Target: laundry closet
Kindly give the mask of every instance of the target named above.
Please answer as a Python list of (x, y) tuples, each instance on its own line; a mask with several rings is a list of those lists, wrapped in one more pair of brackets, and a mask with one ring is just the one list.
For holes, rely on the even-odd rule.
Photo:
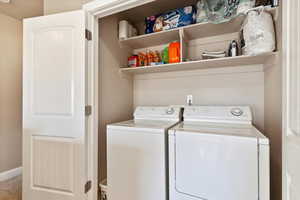
[[(193, 105), (222, 106), (244, 106), (248, 113), (253, 113), (253, 123), (257, 129), (270, 139), (271, 200), (281, 200), (282, 184), (282, 119), (285, 115), (282, 100), (286, 94), (282, 79), (286, 68), (281, 65), (288, 63), (287, 59), (295, 55), (284, 48), (283, 38), (288, 38), (283, 31), (283, 21), (290, 21), (289, 27), (297, 22), (290, 17), (299, 15), (295, 8), (290, 14), (284, 13), (288, 10), (284, 0), (275, 6), (265, 6), (253, 9), (251, 13), (265, 13), (273, 18), (271, 22), (274, 26), (276, 44), (272, 50), (260, 53), (244, 53), (252, 50), (247, 42), (243, 46), (243, 41), (250, 40), (245, 31), (249, 26), (246, 15), (232, 15), (232, 5), (240, 1), (230, 1), (230, 10), (225, 10), (227, 18), (217, 20), (213, 22), (204, 20), (164, 30), (164, 20), (170, 16), (160, 14), (174, 12), (194, 13), (197, 17), (205, 15), (194, 12), (197, 6), (197, 0), (106, 0), (95, 0), (83, 6), (81, 10), (33, 18), (24, 20), (23, 93), (23, 200), (53, 199), (62, 200), (95, 199), (99, 197), (98, 184), (107, 177), (107, 125), (114, 123), (132, 119), (135, 109), (140, 106), (182, 106)], [(295, 108), (292, 112), (295, 122), (300, 119)], [(264, 31), (264, 28), (252, 25), (252, 30)], [(300, 7), (297, 2), (293, 1), (287, 7)], [(291, 104), (297, 108), (298, 95)], [(130, 22), (132, 31), (123, 30), (124, 26), (128, 28)], [(292, 79), (298, 79), (296, 70)], [(290, 38), (297, 38), (288, 31)], [(184, 20), (189, 20), (191, 16), (184, 16)], [(297, 93), (298, 88), (290, 88)], [(292, 19), (285, 19), (286, 14)], [(155, 24), (153, 18), (160, 23)], [(271, 42), (274, 37), (269, 35)], [(249, 0), (239, 2), (254, 2)], [(292, 41), (286, 41), (290, 46)], [(256, 2), (269, 2), (263, 0)]]
[[(162, 0), (150, 3), (99, 19), (99, 171), (99, 180), (106, 178), (106, 126), (111, 123), (127, 120), (132, 118), (134, 110), (137, 106), (152, 106), (187, 105), (188, 95), (192, 95), (194, 105), (248, 105), (252, 108), (254, 125), (271, 140), (271, 199), (281, 199), (281, 139), (282, 135), (281, 122), (281, 78), (282, 74), (281, 57), (281, 7), (266, 7), (265, 11), (271, 14), (275, 25), (277, 46), (275, 51), (254, 56), (242, 56), (240, 50), (240, 56), (206, 60), (201, 56), (204, 51), (227, 51), (232, 40), (240, 41), (240, 34), (245, 16), (239, 16), (227, 22), (219, 24), (213, 24), (204, 22), (150, 34), (145, 34), (145, 18), (178, 8), (182, 8), (186, 6), (195, 5), (197, 1)], [(179, 41), (181, 45), (180, 63), (151, 66), (128, 67), (128, 58), (133, 55), (137, 55), (141, 52), (145, 53), (149, 50), (153, 52), (161, 52), (173, 41)], [(137, 29), (138, 35), (119, 40), (119, 23), (124, 19)]]

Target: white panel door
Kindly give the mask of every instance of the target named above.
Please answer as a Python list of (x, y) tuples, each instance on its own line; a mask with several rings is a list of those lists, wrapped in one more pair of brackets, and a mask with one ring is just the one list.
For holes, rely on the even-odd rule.
[(284, 27), (283, 31), (284, 39), (283, 46), (284, 44), (284, 57), (283, 61), (284, 77), (283, 76), (284, 84), (284, 119), (283, 154), (283, 162), (284, 170), (283, 174), (284, 192), (283, 200), (300, 200), (300, 126), (300, 52), (300, 11), (299, 13), (300, 5), (300, 1), (291, 0), (283, 1), (283, 16), (284, 18), (283, 23)]
[(85, 83), (86, 79), (85, 64), (85, 16), (83, 11), (76, 11), (66, 13), (39, 17), (24, 20), (23, 96), (23, 179), (23, 200), (82, 200), (86, 198), (84, 187), (87, 173), (85, 151), (86, 147), (85, 102)]

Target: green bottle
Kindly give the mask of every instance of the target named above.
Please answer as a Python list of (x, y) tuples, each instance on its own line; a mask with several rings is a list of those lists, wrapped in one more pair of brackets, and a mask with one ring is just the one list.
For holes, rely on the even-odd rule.
[(164, 48), (164, 50), (162, 52), (162, 60), (164, 64), (168, 64), (169, 62), (169, 48), (168, 47)]

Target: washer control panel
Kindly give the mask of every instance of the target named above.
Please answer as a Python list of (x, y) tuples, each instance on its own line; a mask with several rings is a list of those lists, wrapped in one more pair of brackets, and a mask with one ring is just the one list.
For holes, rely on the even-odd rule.
[(188, 106), (184, 108), (184, 121), (206, 121), (215, 122), (213, 121), (220, 122), (220, 121), (227, 122), (240, 122), (251, 123), (252, 121), (252, 114), (251, 110), (249, 106)]

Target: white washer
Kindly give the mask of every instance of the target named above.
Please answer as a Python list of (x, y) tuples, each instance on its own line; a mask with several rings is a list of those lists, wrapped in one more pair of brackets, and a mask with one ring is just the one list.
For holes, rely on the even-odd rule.
[(269, 166), (269, 140), (252, 125), (252, 114), (249, 107), (218, 107), (201, 106), (197, 107), (186, 107), (184, 113), (184, 122), (181, 123), (169, 130), (169, 157), (170, 191), (170, 200), (269, 200)]
[(181, 108), (177, 107), (138, 107), (135, 111), (134, 116), (134, 120), (108, 125), (107, 132), (107, 140), (108, 144), (107, 151), (108, 175), (108, 199), (111, 200), (166, 200), (168, 195), (168, 173), (167, 162), (168, 138), (168, 129), (178, 123), (181, 118)]

